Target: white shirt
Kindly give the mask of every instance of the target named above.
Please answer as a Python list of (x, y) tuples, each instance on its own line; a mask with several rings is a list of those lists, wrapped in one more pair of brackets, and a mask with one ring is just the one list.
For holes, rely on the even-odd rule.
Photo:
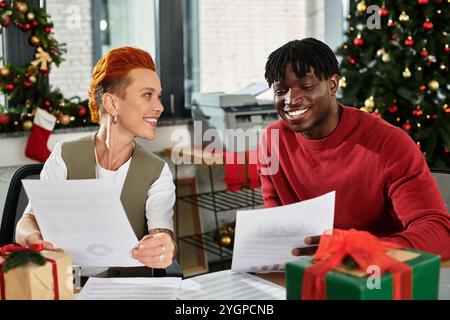
[[(148, 191), (148, 197), (146, 201), (146, 208), (145, 213), (147, 220), (148, 229), (162, 228), (172, 230), (173, 232), (173, 206), (175, 202), (175, 187), (172, 175), (166, 162), (160, 176), (150, 187)], [(62, 180), (67, 180), (67, 168), (61, 156), (61, 143), (57, 143), (52, 153), (45, 163), (40, 175), (40, 179), (53, 181)], [(98, 179), (109, 179), (113, 181), (119, 197), (122, 191), (131, 160), (131, 158), (115, 171), (108, 170), (103, 168), (98, 164), (97, 156), (95, 153), (96, 163), (96, 175)], [(32, 213), (30, 202), (25, 210), (25, 213)]]

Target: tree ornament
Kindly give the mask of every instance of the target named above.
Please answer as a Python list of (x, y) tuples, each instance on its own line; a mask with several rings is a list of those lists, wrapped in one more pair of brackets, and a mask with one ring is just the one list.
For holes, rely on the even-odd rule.
[(356, 61), (354, 57), (352, 56), (347, 56), (346, 59), (349, 63), (354, 64), (356, 63)]
[(449, 154), (450, 152), (450, 148), (446, 146), (443, 148), (443, 150), (445, 154)]
[(27, 89), (31, 88), (33, 85), (33, 83), (31, 81), (27, 80), (26, 79), (23, 83), (24, 88)]
[(30, 21), (35, 19), (35, 16), (33, 12), (29, 12), (27, 15), (27, 19), (30, 20)]
[(0, 8), (4, 8), (8, 6), (8, 3), (4, 1), (0, 1)]
[(406, 13), (405, 11), (402, 11), (399, 17), (399, 19), (401, 22), (405, 22), (409, 21), (409, 17)]
[(362, 14), (366, 12), (367, 10), (367, 5), (366, 5), (364, 0), (360, 2), (359, 2), (356, 7), (358, 12)]
[(46, 26), (45, 28), (45, 32), (48, 34), (49, 34), (53, 31), (52, 30), (50, 26)]
[(30, 38), (30, 42), (32, 45), (37, 47), (40, 46), (41, 41), (40, 40), (37, 36), (33, 36)]
[(414, 45), (415, 42), (414, 41), (412, 37), (410, 36), (408, 36), (408, 37), (404, 42), (405, 45), (410, 47)]
[(39, 24), (36, 20), (32, 20), (34, 21), (31, 21), (32, 26), (35, 28), (39, 26)]
[(37, 50), (36, 56), (36, 60), (32, 61), (31, 63), (34, 67), (38, 67), (36, 66), (41, 65), (40, 69), (43, 71), (47, 71), (48, 69), (48, 63), (52, 62), (53, 60), (48, 53), (43, 50), (40, 46)]
[(62, 125), (67, 126), (69, 123), (70, 125), (70, 115), (68, 115), (64, 114), (60, 116), (59, 120)]
[(2, 24), (4, 27), (8, 27), (10, 25), (11, 21), (12, 20), (8, 17), (5, 17), (2, 22)]
[(34, 75), (29, 77), (29, 81), (32, 83), (36, 83), (37, 81), (37, 79)]
[(231, 237), (227, 235), (221, 235), (219, 241), (221, 246), (225, 246), (226, 247), (230, 245), (232, 241)]
[(448, 44), (445, 44), (444, 48), (445, 52), (450, 52), (450, 48)]
[(421, 106), (417, 106), (416, 109), (413, 110), (412, 113), (414, 116), (419, 117), (423, 115), (423, 110), (419, 107)]
[(389, 10), (383, 6), (384, 7), (380, 8), (379, 12), (380, 16), (385, 17), (383, 16), (388, 16), (389, 14)]
[(31, 120), (27, 120), (23, 122), (22, 127), (24, 131), (31, 131), (31, 130), (33, 126), (33, 122)]
[(392, 113), (396, 113), (398, 110), (398, 105), (394, 103), (389, 107), (389, 112)]
[(30, 23), (24, 23), (22, 26), (22, 30), (25, 32), (29, 32), (27, 31), (31, 30), (32, 27)]
[(10, 116), (8, 114), (4, 114), (0, 113), (0, 125), (6, 126), (7, 125), (10, 123)]
[(10, 75), (10, 69), (8, 67), (4, 67), (0, 69), (0, 74), (1, 76), (6, 78), (7, 77)]
[(403, 127), (404, 130), (409, 131), (412, 129), (412, 125), (408, 122), (407, 122), (405, 123), (404, 123), (402, 127)]
[(433, 23), (427, 18), (425, 22), (423, 24), (423, 28), (426, 30), (432, 30), (433, 28)]
[(428, 84), (428, 88), (432, 91), (437, 91), (439, 88), (439, 82), (435, 80), (431, 80)]
[(382, 55), (382, 61), (386, 63), (390, 61), (390, 57), (389, 53), (386, 53)]
[(426, 48), (423, 48), (420, 53), (422, 57), (424, 57), (428, 56), (429, 53)]
[(358, 34), (356, 38), (354, 38), (353, 42), (355, 46), (356, 46), (360, 47), (364, 45), (364, 40), (361, 36), (361, 34)]
[(385, 53), (385, 49), (384, 48), (380, 48), (382, 49), (377, 50), (377, 56), (381, 56)]
[(18, 2), (16, 5), (17, 10), (21, 12), (22, 13), (26, 13), (28, 10), (28, 5), (24, 2)]
[(424, 91), (426, 90), (426, 86), (425, 85), (421, 85), (419, 88), (419, 90)]
[(410, 78), (412, 74), (411, 73), (411, 72), (408, 67), (406, 67), (403, 72), (402, 75), (404, 78)]
[(424, 5), (428, 4), (428, 0), (418, 0), (418, 4), (420, 5)]
[(87, 111), (86, 107), (82, 106), (79, 106), (78, 112), (78, 116), (82, 117), (86, 116), (87, 112)]
[(5, 86), (5, 90), (10, 92), (14, 90), (15, 88), (14, 84), (8, 84)]
[(375, 107), (375, 103), (374, 98), (375, 97), (371, 96), (369, 98), (364, 101), (364, 106), (370, 111), (368, 112), (372, 112), (373, 108)]
[(387, 26), (390, 27), (394, 27), (395, 25), (395, 24), (392, 19), (389, 19), (387, 23)]

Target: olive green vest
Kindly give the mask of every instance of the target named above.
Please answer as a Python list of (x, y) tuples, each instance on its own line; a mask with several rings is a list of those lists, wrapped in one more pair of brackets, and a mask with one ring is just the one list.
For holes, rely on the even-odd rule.
[[(164, 165), (164, 161), (138, 144), (136, 143), (129, 168), (126, 177), (120, 198), (131, 225), (138, 239), (142, 239), (148, 232), (145, 210), (149, 187), (159, 178)], [(96, 163), (95, 158), (95, 134), (77, 140), (63, 143), (61, 153), (67, 168), (67, 179), (96, 179), (96, 174), (95, 167)]]
[[(147, 221), (145, 213), (146, 203), (150, 186), (159, 178), (165, 163), (158, 157), (145, 149), (136, 142), (135, 147), (126, 177), (120, 199), (124, 208), (131, 225), (138, 239), (142, 239), (148, 232)], [(95, 133), (77, 140), (63, 143), (61, 152), (62, 158), (66, 165), (67, 169), (67, 179), (95, 179), (96, 175), (95, 164), (96, 166), (95, 153)], [(124, 268), (117, 267), (109, 269), (105, 274), (97, 276), (104, 277), (149, 277), (153, 276), (153, 270), (146, 267), (138, 267)]]

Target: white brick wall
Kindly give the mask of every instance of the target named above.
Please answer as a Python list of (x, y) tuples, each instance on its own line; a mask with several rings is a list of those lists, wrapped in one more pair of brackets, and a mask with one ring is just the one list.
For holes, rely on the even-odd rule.
[(273, 51), (290, 40), (299, 39), (309, 36), (323, 36), (323, 20), (314, 25), (313, 30), (307, 13), (313, 11), (316, 18), (318, 10), (323, 9), (323, 0), (316, 10), (312, 9), (308, 2), (317, 2), (304, 0), (226, 0), (205, 0), (200, 2), (199, 16), (200, 30), (200, 75), (201, 91), (220, 91), (231, 92), (243, 87), (252, 82), (264, 82), (264, 68), (268, 55)]
[[(67, 53), (62, 57), (66, 60), (61, 63), (60, 68), (53, 68), (50, 74), (50, 84), (60, 89), (65, 97), (79, 96), (83, 99), (87, 98), (87, 93), (90, 82), (93, 64), (92, 55), (93, 57), (91, 0), (51, 0), (47, 2), (47, 11), (54, 25), (54, 37), (61, 43), (66, 43)], [(79, 28), (77, 25), (78, 11), (79, 13)]]

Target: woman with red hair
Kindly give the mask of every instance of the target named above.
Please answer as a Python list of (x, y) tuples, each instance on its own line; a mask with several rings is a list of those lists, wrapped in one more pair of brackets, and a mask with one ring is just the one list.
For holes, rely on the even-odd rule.
[[(41, 172), (41, 180), (86, 179), (111, 179), (116, 187), (129, 220), (140, 242), (132, 251), (133, 257), (143, 263), (147, 268), (136, 273), (137, 268), (123, 269), (109, 269), (109, 275), (118, 276), (130, 275), (130, 269), (134, 269), (134, 274), (142, 275), (154, 268), (164, 268), (170, 265), (175, 255), (176, 249), (173, 233), (173, 206), (175, 199), (175, 188), (170, 170), (165, 162), (135, 142), (135, 137), (152, 140), (155, 136), (158, 119), (164, 110), (161, 101), (162, 88), (153, 60), (149, 53), (139, 49), (130, 47), (123, 47), (112, 50), (99, 60), (94, 69), (89, 94), (89, 104), (92, 120), (100, 124), (99, 130), (94, 134), (79, 140), (57, 144)], [(36, 221), (29, 205), (17, 225), (16, 232), (16, 241), (24, 246), (42, 242), (46, 249), (57, 250), (52, 243), (43, 240)]]

